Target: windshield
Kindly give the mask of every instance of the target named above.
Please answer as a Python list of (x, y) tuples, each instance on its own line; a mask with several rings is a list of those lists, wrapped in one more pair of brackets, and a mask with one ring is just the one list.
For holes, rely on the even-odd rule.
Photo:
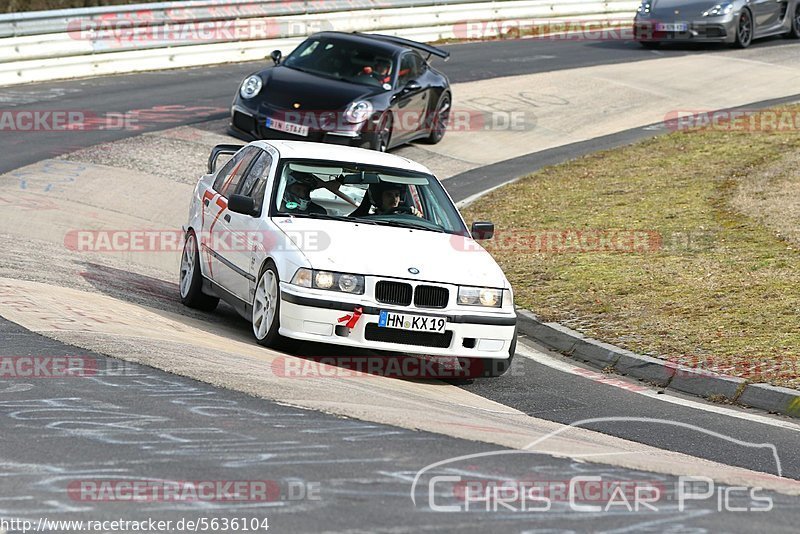
[(383, 86), (391, 83), (393, 71), (393, 62), (391, 56), (384, 49), (345, 40), (325, 38), (310, 38), (304, 42), (287, 57), (283, 64), (288, 67), (305, 72), (331, 78), (369, 86)]
[(346, 163), (309, 160), (289, 160), (283, 162), (276, 181), (272, 205), (272, 216), (297, 216), (324, 219), (334, 219), (463, 235), (469, 235), (457, 210), (438, 181), (431, 175), (389, 168)]

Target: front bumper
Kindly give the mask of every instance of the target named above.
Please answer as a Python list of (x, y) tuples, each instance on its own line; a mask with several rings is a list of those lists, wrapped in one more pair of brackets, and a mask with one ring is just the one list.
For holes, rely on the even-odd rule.
[[(735, 40), (738, 18), (738, 14), (731, 14), (724, 16), (692, 21), (649, 19), (635, 19), (634, 24), (634, 36), (637, 41), (652, 42), (695, 42), (718, 43), (731, 43)], [(686, 24), (686, 31), (665, 31), (658, 26), (662, 24)]]
[[(280, 334), (288, 338), (326, 343), (356, 348), (411, 354), (472, 358), (507, 359), (515, 336), (516, 314), (512, 312), (482, 312), (477, 310), (468, 314), (450, 309), (438, 310), (411, 309), (372, 303), (362, 304), (335, 300), (338, 295), (324, 296), (281, 282)], [(380, 310), (435, 317), (444, 317), (448, 320), (445, 335), (377, 327)], [(339, 319), (353, 312), (356, 306), (362, 306), (363, 314), (352, 329), (347, 329)]]
[(343, 128), (324, 128), (315, 121), (310, 121), (309, 135), (305, 136), (293, 134), (266, 127), (267, 118), (270, 117), (282, 119), (285, 115), (292, 112), (273, 112), (249, 109), (243, 106), (234, 104), (231, 111), (230, 131), (238, 137), (250, 140), (271, 139), (318, 142), (349, 146), (370, 148), (373, 136), (364, 123)]

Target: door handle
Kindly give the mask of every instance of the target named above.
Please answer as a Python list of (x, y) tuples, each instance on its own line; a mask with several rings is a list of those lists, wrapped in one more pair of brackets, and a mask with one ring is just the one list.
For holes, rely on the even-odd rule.
[(206, 207), (209, 206), (210, 201), (207, 198), (203, 200), (203, 202)]
[(231, 220), (231, 216), (228, 214), (227, 214), (223, 217), (226, 222), (230, 222)]

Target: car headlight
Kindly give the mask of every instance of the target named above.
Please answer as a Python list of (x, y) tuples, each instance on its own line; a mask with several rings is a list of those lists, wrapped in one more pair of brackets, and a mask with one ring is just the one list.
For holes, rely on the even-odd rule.
[(503, 289), (469, 287), (459, 286), (457, 302), (459, 305), (478, 306), (500, 308), (502, 304)]
[(260, 77), (256, 75), (252, 75), (247, 78), (243, 82), (240, 89), (240, 93), (241, 97), (246, 99), (250, 99), (258, 95), (264, 85)]
[(724, 2), (717, 4), (712, 7), (704, 12), (703, 13), (703, 17), (713, 17), (726, 15), (732, 12), (734, 8), (733, 3), (729, 2)]
[(374, 110), (373, 106), (370, 101), (362, 100), (360, 101), (356, 101), (350, 104), (346, 109), (344, 113), (344, 117), (347, 122), (357, 124), (366, 121), (372, 114)]
[(650, 14), (652, 7), (651, 2), (642, 2), (639, 6), (636, 12), (640, 15), (646, 15)]
[(291, 284), (303, 287), (336, 291), (353, 294), (363, 294), (365, 285), (364, 276), (355, 274), (342, 273), (304, 268), (299, 268), (292, 279)]

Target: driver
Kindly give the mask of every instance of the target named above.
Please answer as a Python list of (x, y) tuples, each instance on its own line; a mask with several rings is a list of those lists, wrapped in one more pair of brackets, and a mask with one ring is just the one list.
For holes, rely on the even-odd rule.
[(284, 211), (292, 213), (323, 214), (327, 214), (325, 208), (313, 202), (310, 197), (311, 190), (318, 188), (317, 179), (312, 174), (295, 171), (291, 171), (286, 178), (286, 185), (284, 193), (283, 204)]
[(372, 66), (365, 66), (358, 74), (358, 76), (362, 76), (371, 77), (377, 80), (381, 84), (385, 84), (391, 82), (391, 77), (390, 73), (391, 69), (391, 62), (379, 58), (375, 63), (374, 67)]
[(370, 186), (368, 192), (370, 201), (372, 205), (371, 214), (381, 215), (395, 213), (406, 213), (421, 217), (424, 215), (414, 206), (401, 205), (401, 201), (405, 188), (399, 184), (382, 182)]

